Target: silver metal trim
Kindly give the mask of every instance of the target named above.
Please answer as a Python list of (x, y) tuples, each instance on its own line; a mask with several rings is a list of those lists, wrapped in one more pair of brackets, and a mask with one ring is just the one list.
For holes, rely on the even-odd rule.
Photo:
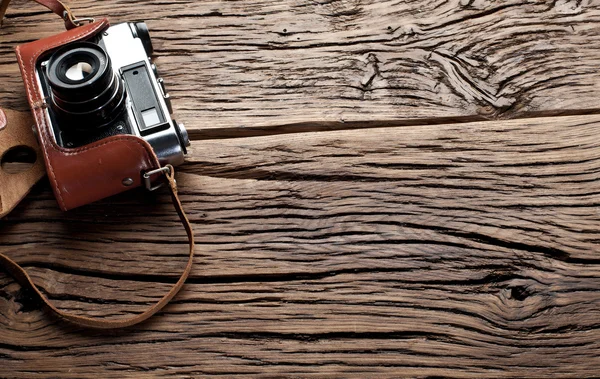
[(84, 23), (94, 23), (96, 19), (89, 17), (85, 18), (78, 18), (71, 20), (75, 25), (80, 26)]
[(152, 170), (144, 173), (143, 176), (144, 183), (147, 190), (152, 192), (160, 188), (165, 184), (161, 183), (155, 186), (153, 186), (151, 180), (151, 176), (158, 174), (164, 173), (171, 174), (171, 167), (172, 166), (168, 165), (158, 169)]
[(71, 14), (66, 10), (64, 10), (63, 13), (63, 18), (66, 22), (68, 20), (77, 26), (81, 26), (84, 23), (91, 23), (95, 22), (95, 19), (90, 17), (78, 18), (77, 18)]

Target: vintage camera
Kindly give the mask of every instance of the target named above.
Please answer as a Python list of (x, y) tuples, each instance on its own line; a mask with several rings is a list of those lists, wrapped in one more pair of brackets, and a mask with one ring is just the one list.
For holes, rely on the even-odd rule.
[(63, 148), (78, 148), (111, 136), (129, 134), (143, 138), (149, 143), (162, 164), (178, 165), (183, 163), (189, 141), (186, 129), (171, 118), (172, 111), (170, 97), (165, 88), (164, 83), (150, 57), (154, 52), (147, 25), (141, 21), (113, 26), (96, 35), (92, 39), (70, 43), (53, 52), (50, 56), (40, 60), (36, 67), (38, 82), (47, 104), (46, 110), (55, 142)]

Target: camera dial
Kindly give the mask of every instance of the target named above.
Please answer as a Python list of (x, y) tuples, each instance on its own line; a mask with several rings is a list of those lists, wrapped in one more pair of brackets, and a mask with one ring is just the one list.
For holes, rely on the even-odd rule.
[(147, 24), (142, 22), (129, 23), (133, 36), (140, 39), (148, 57), (152, 57), (154, 50), (149, 31)]

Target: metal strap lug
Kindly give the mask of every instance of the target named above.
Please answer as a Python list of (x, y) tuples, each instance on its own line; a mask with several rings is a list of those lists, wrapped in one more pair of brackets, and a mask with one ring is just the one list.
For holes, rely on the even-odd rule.
[(148, 191), (154, 191), (160, 188), (165, 184), (161, 183), (155, 186), (152, 185), (151, 177), (154, 175), (159, 174), (171, 174), (171, 167), (173, 166), (168, 165), (154, 170), (147, 172), (143, 174), (143, 178), (145, 186)]

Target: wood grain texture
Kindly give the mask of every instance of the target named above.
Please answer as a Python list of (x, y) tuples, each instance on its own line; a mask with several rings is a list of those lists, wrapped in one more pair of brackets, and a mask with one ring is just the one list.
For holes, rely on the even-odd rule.
[[(600, 116), (564, 117), (297, 134), (193, 142), (190, 161), (181, 168), (178, 179), (181, 195), (196, 230), (199, 252), (190, 282), (165, 312), (147, 323), (127, 331), (104, 333), (76, 330), (46, 316), (16, 284), (0, 276), (0, 377), (32, 378), (101, 376), (106, 377), (274, 377), (563, 378), (595, 377), (600, 371), (600, 259), (596, 249), (600, 238), (598, 204), (600, 189)], [(0, 246), (28, 269), (52, 299), (67, 310), (110, 317), (139, 311), (160, 295), (176, 277), (185, 263), (185, 238), (165, 194), (129, 193), (67, 213), (60, 213), (46, 184), (41, 184), (27, 201), (0, 223)]]
[[(136, 19), (147, 20), (153, 33), (159, 67), (171, 92), (177, 117), (189, 126), (193, 137), (223, 137), (281, 132), (364, 127), (366, 122), (377, 125), (404, 124), (412, 120), (444, 118), (469, 120), (589, 111), (596, 110), (600, 85), (597, 79), (600, 57), (600, 5), (597, 1), (541, 0), (532, 1), (442, 0), (397, 1), (390, 0), (278, 1), (267, 0), (209, 1), (172, 0), (165, 2), (118, 0), (103, 1), (81, 0), (71, 3), (76, 13), (85, 16), (109, 16), (114, 23)], [(0, 35), (0, 106), (22, 109), (26, 107), (16, 62), (11, 50), (16, 44), (57, 33), (62, 26), (54, 16), (23, 0), (15, 0)]]

